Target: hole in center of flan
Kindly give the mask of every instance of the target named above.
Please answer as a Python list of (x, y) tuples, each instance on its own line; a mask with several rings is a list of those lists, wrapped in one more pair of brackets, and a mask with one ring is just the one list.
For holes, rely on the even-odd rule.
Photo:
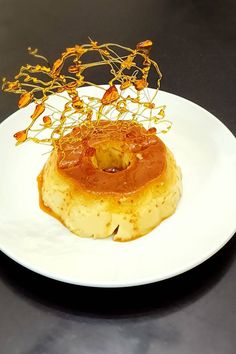
[(109, 173), (115, 173), (127, 169), (131, 162), (131, 153), (128, 149), (126, 145), (123, 143), (110, 141), (96, 146), (96, 152), (92, 159), (93, 165), (97, 168)]

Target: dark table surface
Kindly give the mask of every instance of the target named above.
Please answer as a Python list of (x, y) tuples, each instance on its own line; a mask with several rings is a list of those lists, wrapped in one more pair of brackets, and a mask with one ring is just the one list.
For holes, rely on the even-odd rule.
[[(21, 267), (0, 253), (0, 354), (75, 354), (79, 353), (110, 354), (234, 354), (236, 350), (236, 244), (235, 237), (217, 254), (200, 266), (178, 277), (159, 283), (135, 288), (121, 289), (97, 289), (68, 285), (47, 279)], [(162, 89), (187, 98), (204, 107), (218, 117), (232, 132), (236, 132), (235, 114), (236, 52), (236, 2), (228, 0), (203, 1), (177, 0), (114, 0), (56, 1), (0, 0), (0, 76), (12, 77), (18, 66), (27, 62), (28, 58), (25, 50), (29, 45), (40, 48), (42, 53), (54, 58), (67, 46), (87, 41), (88, 35), (100, 42), (107, 41), (119, 42), (132, 47), (136, 42), (149, 38), (154, 40), (153, 56), (157, 57), (164, 75)], [(16, 109), (17, 98), (13, 95), (0, 94), (0, 121), (4, 119)]]

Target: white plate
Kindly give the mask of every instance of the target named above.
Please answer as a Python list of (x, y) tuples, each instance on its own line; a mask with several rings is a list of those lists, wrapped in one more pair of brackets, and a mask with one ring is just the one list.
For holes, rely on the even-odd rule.
[(13, 114), (0, 125), (0, 247), (3, 252), (20, 264), (36, 272), (51, 278), (70, 283), (98, 287), (123, 287), (154, 282), (169, 278), (193, 268), (214, 254), (231, 238), (235, 231), (236, 221), (235, 201), (236, 197), (236, 140), (230, 132), (219, 120), (202, 108), (191, 102), (175, 95), (160, 91), (158, 95), (158, 103), (167, 105), (167, 116), (174, 123), (170, 132), (162, 138), (172, 150), (183, 173), (183, 195), (176, 213), (165, 221), (149, 234), (137, 240), (126, 243), (117, 243), (109, 239), (102, 240), (84, 239), (75, 236), (56, 220), (41, 211), (38, 205), (38, 194), (36, 178), (47, 157), (41, 154), (49, 149), (30, 142), (16, 148), (12, 136), (17, 131), (25, 127), (31, 109), (28, 107)]

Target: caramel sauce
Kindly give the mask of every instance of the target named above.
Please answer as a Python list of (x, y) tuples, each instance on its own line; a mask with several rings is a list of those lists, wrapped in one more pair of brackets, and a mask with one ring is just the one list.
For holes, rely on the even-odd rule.
[[(163, 142), (155, 135), (154, 131), (149, 131), (139, 124), (129, 121), (123, 121), (111, 122), (101, 121), (91, 128), (84, 126), (77, 128), (61, 140), (60, 145), (57, 150), (58, 158), (58, 172), (66, 177), (71, 179), (80, 186), (86, 190), (101, 193), (130, 193), (141, 188), (148, 182), (161, 176), (165, 170), (166, 166), (166, 148)], [(132, 157), (129, 165), (126, 169), (120, 170), (114, 170), (112, 165), (110, 171), (105, 171), (94, 166), (92, 162), (91, 149), (96, 154), (96, 148), (100, 144), (109, 146), (113, 141), (123, 144), (124, 149), (129, 149)]]
[(61, 222), (62, 222), (61, 218), (48, 207), (44, 204), (42, 196), (43, 177), (43, 169), (38, 176), (37, 179), (38, 186), (39, 198), (39, 206), (42, 211), (46, 213), (55, 218)]
[(110, 168), (102, 170), (105, 172), (111, 173), (115, 173), (120, 171), (121, 170), (113, 167)]

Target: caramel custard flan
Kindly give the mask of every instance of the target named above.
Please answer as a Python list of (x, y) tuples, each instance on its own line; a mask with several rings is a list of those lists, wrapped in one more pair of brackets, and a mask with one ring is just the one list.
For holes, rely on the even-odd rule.
[(114, 241), (128, 241), (139, 237), (149, 232), (163, 220), (174, 213), (181, 194), (181, 184), (180, 171), (171, 152), (155, 134), (155, 129), (146, 130), (142, 125), (128, 121), (111, 122), (101, 121), (89, 127), (83, 126), (76, 128), (59, 142), (57, 148), (53, 150), (39, 177), (40, 194), (43, 204), (53, 212), (56, 217), (62, 221), (64, 225), (74, 233), (82, 237), (105, 238), (113, 235)]
[[(36, 49), (28, 48), (29, 53), (40, 61), (36, 65), (28, 64), (21, 66), (13, 81), (4, 78), (2, 87), (4, 91), (20, 94), (18, 105), (20, 110), (30, 105), (32, 109), (30, 115), (27, 110), (28, 119), (25, 127), (15, 133), (16, 145), (29, 142), (48, 145), (52, 149), (49, 157), (38, 178), (38, 182), (41, 208), (58, 219), (75, 234), (82, 237), (101, 238), (112, 236), (115, 241), (128, 241), (146, 234), (174, 212), (181, 195), (181, 175), (172, 153), (158, 137), (157, 133), (167, 133), (171, 126), (171, 122), (165, 118), (165, 106), (158, 101), (157, 96), (162, 76), (158, 63), (151, 58), (152, 40), (147, 40), (137, 43), (133, 49), (117, 43), (99, 43), (89, 38), (89, 43), (79, 44), (65, 49), (52, 63)], [(106, 85), (99, 85), (92, 70), (97, 67), (105, 71), (105, 77), (109, 78)], [(154, 87), (149, 89), (149, 74), (153, 79)]]

